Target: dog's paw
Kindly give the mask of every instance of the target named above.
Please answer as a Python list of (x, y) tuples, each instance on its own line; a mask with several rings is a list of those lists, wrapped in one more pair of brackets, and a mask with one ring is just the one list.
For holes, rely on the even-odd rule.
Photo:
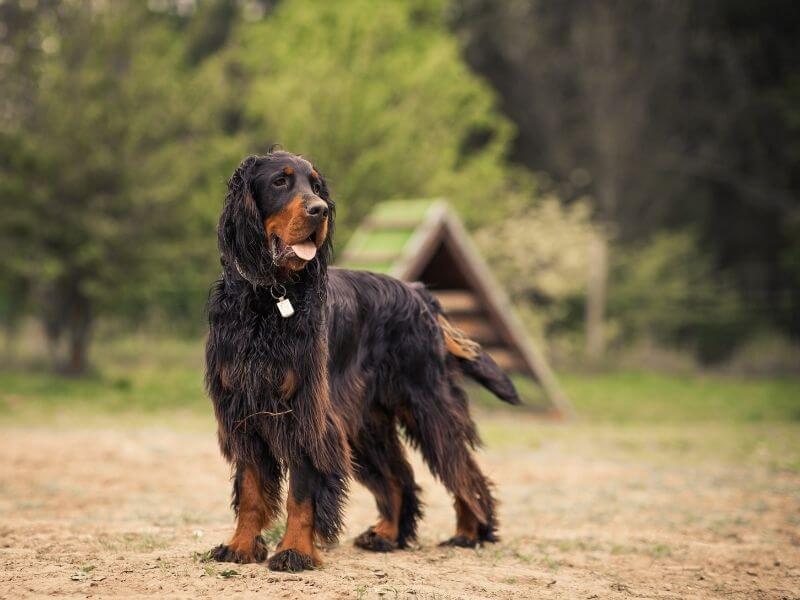
[(269, 570), (289, 572), (297, 572), (314, 568), (314, 560), (311, 556), (303, 554), (293, 549), (287, 549), (273, 555), (268, 562)]
[(440, 543), (439, 546), (461, 547), (468, 548), (475, 548), (478, 544), (478, 540), (468, 537), (464, 535), (458, 535)]
[(370, 527), (356, 538), (354, 542), (354, 545), (360, 548), (374, 552), (382, 552), (384, 553), (396, 550), (399, 547), (397, 543), (382, 537), (376, 533), (372, 527)]
[(243, 549), (236, 549), (228, 545), (222, 544), (216, 547), (209, 552), (209, 559), (219, 562), (249, 563), (262, 562), (266, 560), (268, 555), (268, 549), (265, 541), (261, 536), (257, 536), (254, 540), (251, 548), (247, 550)]

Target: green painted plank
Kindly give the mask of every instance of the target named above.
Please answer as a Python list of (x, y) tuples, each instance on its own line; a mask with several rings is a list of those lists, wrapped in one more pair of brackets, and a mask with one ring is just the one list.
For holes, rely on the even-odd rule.
[(374, 230), (365, 234), (362, 238), (358, 240), (358, 245), (347, 249), (355, 253), (366, 251), (379, 251), (400, 253), (410, 239), (414, 232), (413, 230)]
[(378, 222), (383, 219), (389, 220), (404, 219), (419, 219), (421, 222), (430, 208), (436, 201), (436, 199), (418, 199), (416, 200), (396, 200), (384, 202), (376, 206), (370, 214), (371, 218)]

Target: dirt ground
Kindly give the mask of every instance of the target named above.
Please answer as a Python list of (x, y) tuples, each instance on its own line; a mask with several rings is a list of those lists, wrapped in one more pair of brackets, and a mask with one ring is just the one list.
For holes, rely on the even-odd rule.
[(295, 574), (272, 573), (263, 565), (202, 563), (200, 554), (226, 539), (231, 530), (228, 467), (221, 461), (212, 431), (181, 431), (171, 427), (22, 429), (0, 428), (0, 599), (33, 596), (212, 598), (257, 595), (281, 598), (576, 598), (800, 598), (800, 473), (727, 460), (667, 460), (586, 432), (567, 433), (531, 422), (539, 441), (491, 443), (479, 460), (497, 484), (503, 542), (480, 549), (442, 549), (435, 544), (449, 536), (455, 522), (448, 497), (417, 459), (415, 465), (427, 505), (418, 548), (386, 555), (370, 554), (352, 547), (352, 538), (376, 518), (372, 499), (364, 489), (354, 483), (348, 510), (348, 526), (339, 546), (323, 552), (325, 564), (320, 570)]

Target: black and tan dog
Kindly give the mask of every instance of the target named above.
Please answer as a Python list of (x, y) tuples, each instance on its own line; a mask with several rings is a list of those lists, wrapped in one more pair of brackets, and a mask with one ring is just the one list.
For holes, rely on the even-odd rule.
[(520, 402), (512, 383), (487, 354), (448, 323), (435, 299), (420, 284), (408, 285), (389, 277), (328, 267), (335, 209), (321, 173), (301, 157), (283, 151), (245, 158), (232, 176), (217, 232), (224, 274), (213, 286), (209, 302), (206, 385), (214, 405), (222, 454), (234, 466), (233, 507), (237, 516), (236, 530), (229, 542), (211, 551), (216, 561), (265, 561), (268, 552), (260, 533), (279, 514), (282, 482), (288, 470), (287, 531), (269, 562), (270, 569), (298, 571), (321, 563), (314, 541), (335, 542), (342, 526), (343, 505), (351, 473), (375, 495), (380, 520), (355, 539), (357, 547), (380, 552), (406, 547), (414, 538), (421, 513), (420, 492), (398, 436), (398, 425), (409, 442), (419, 449), (431, 470), (455, 497), (456, 533), (446, 544), (465, 546), (496, 541), (497, 520), (489, 483), (471, 456), (479, 440), (459, 381), (465, 373), (511, 404)]

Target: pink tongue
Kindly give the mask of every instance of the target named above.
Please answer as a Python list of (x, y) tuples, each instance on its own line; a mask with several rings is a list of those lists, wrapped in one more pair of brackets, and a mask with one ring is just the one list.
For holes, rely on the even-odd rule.
[(292, 245), (291, 248), (298, 257), (306, 261), (310, 261), (315, 257), (317, 249), (315, 244), (310, 239), (301, 243)]

